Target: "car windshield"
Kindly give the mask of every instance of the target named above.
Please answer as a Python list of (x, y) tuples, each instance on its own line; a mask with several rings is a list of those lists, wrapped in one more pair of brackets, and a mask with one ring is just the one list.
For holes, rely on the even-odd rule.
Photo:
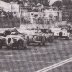
[(51, 30), (45, 29), (41, 29), (41, 32), (46, 33), (51, 33)]
[(41, 29), (41, 32), (46, 33), (47, 33), (47, 30), (45, 29)]
[(7, 29), (4, 33), (5, 36), (10, 35), (12, 33), (8, 30)]

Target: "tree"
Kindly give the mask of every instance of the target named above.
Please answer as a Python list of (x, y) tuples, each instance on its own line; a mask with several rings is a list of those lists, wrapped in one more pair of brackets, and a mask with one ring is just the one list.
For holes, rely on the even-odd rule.
[(63, 5), (67, 6), (72, 5), (72, 0), (63, 0)]
[(3, 0), (1, 1), (8, 2), (8, 3), (14, 0)]
[(57, 10), (61, 10), (62, 6), (62, 2), (61, 1), (58, 1), (54, 2), (52, 6), (55, 6), (59, 9)]

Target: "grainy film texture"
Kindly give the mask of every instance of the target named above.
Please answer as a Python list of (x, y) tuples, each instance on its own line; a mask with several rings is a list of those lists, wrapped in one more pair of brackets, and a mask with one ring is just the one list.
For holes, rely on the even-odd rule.
[(0, 0), (0, 72), (72, 72), (72, 0)]

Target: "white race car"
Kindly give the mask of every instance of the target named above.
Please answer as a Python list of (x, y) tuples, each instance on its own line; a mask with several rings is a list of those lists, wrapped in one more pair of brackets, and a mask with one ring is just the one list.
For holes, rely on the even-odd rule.
[(69, 31), (68, 33), (66, 29), (56, 28), (51, 28), (51, 30), (54, 34), (54, 38), (57, 39), (55, 38), (60, 38), (69, 39), (70, 38), (70, 34)]
[(2, 46), (6, 46), (8, 48), (15, 48), (13, 47), (18, 48), (20, 49), (21, 48), (26, 48), (27, 46), (26, 40), (27, 41), (24, 34), (21, 33), (16, 30), (5, 30), (4, 32), (0, 33), (0, 48), (2, 48)]
[(24, 48), (28, 47), (27, 46), (27, 42), (25, 38), (20, 35), (9, 35), (6, 37), (6, 41), (7, 47), (15, 48), (14, 47), (19, 49)]
[(23, 48), (27, 48), (27, 40), (26, 40), (24, 35), (20, 33), (16, 32), (12, 31), (14, 32), (11, 32), (11, 34), (6, 36), (6, 41), (7, 47), (9, 47), (14, 48), (14, 47), (19, 49)]

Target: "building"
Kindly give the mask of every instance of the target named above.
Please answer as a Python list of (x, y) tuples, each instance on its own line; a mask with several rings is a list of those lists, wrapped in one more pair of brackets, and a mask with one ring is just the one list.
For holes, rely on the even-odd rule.
[(13, 17), (14, 16), (20, 17), (19, 4), (15, 3), (17, 2), (12, 2), (8, 3), (3, 1), (0, 1), (0, 9), (1, 9), (6, 12), (12, 12), (13, 13)]

